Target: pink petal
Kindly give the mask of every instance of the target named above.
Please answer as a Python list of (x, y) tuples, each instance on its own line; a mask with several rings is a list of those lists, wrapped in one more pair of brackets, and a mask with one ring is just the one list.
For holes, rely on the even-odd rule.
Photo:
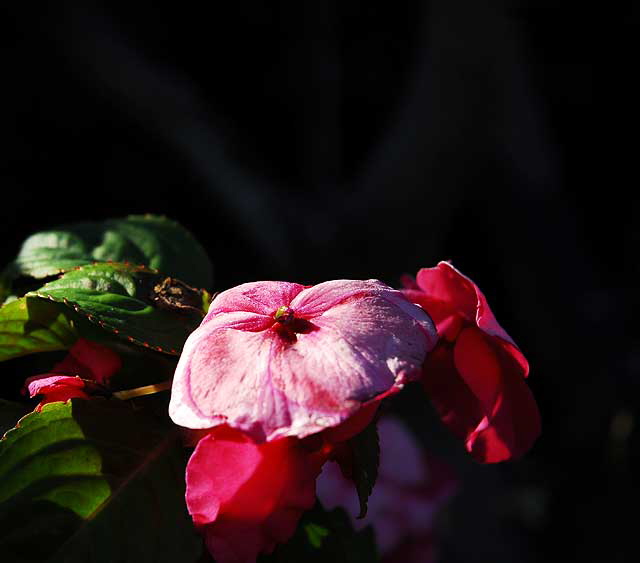
[(429, 396), (445, 423), (455, 435), (464, 440), (466, 448), (476, 460), (485, 463), (492, 463), (519, 457), (530, 448), (540, 433), (540, 417), (535, 401), (523, 377), (523, 371), (518, 359), (510, 354), (510, 350), (501, 339), (485, 335), (477, 329), (469, 328), (464, 330), (453, 351), (446, 346), (439, 345), (425, 363), (423, 384)]
[(79, 375), (85, 379), (96, 381), (97, 383), (104, 384), (121, 368), (122, 364), (119, 355), (108, 348), (95, 342), (83, 338), (79, 338), (69, 351), (69, 354), (66, 359), (55, 367), (52, 371), (57, 373), (61, 373)]
[(452, 341), (455, 337), (457, 327), (451, 328), (452, 318), (456, 316), (474, 323), (486, 333), (499, 337), (515, 346), (511, 338), (498, 323), (490, 308), (484, 295), (475, 283), (447, 262), (440, 262), (436, 268), (425, 268), (420, 270), (417, 276), (417, 282), (420, 290), (408, 290), (404, 292), (409, 299), (419, 304), (430, 314), (437, 326), (440, 334)]
[(34, 397), (38, 395), (44, 396), (36, 408), (38, 410), (44, 405), (51, 402), (62, 401), (66, 401), (72, 398), (78, 398), (89, 399), (88, 395), (85, 391), (85, 381), (78, 377), (45, 374), (45, 375), (31, 377), (26, 380), (25, 386), (28, 390), (30, 397)]
[(473, 433), (485, 415), (482, 404), (460, 376), (455, 366), (453, 351), (450, 345), (441, 342), (431, 353), (425, 362), (422, 383), (429, 398), (445, 424), (454, 435), (466, 441), (468, 436)]
[(315, 480), (325, 459), (323, 455), (308, 450), (300, 440), (288, 438), (258, 445), (238, 431), (222, 426), (214, 430), (199, 442), (187, 466), (187, 506), (196, 524), (204, 535), (207, 548), (219, 563), (253, 562), (259, 553), (272, 551), (276, 544), (287, 540), (294, 532), (301, 514), (312, 507), (315, 501)]
[(299, 284), (274, 281), (265, 281), (247, 283), (234, 287), (218, 294), (211, 304), (207, 316), (203, 322), (207, 322), (212, 318), (221, 313), (247, 312), (270, 316), (282, 305), (287, 305), (306, 287)]
[(47, 375), (60, 375), (78, 377), (104, 385), (121, 367), (121, 360), (117, 353), (102, 345), (80, 337), (73, 345), (63, 360), (55, 365)]
[(408, 274), (403, 274), (400, 278), (400, 282), (403, 288), (411, 290), (419, 290), (419, 286), (417, 284), (416, 279), (412, 276)]
[(419, 288), (432, 300), (447, 304), (459, 314), (468, 320), (475, 320), (477, 305), (477, 298), (474, 283), (447, 262), (442, 261), (434, 268), (424, 268), (419, 271), (416, 277)]
[[(426, 353), (435, 344), (435, 332), (428, 315), (410, 303), (399, 293), (376, 281), (339, 280), (300, 290), (301, 285), (270, 282), (246, 284), (220, 295), (221, 300), (199, 328), (187, 340), (176, 371), (169, 411), (174, 423), (191, 428), (208, 428), (224, 422), (250, 433), (257, 440), (272, 440), (285, 436), (303, 437), (339, 424), (359, 409), (362, 404), (402, 386), (408, 379), (417, 377)], [(275, 320), (275, 313), (281, 307), (290, 307), (298, 324), (291, 330)], [(254, 312), (231, 311), (231, 305), (247, 307), (247, 295), (260, 296), (250, 303)]]
[(290, 306), (303, 317), (310, 318), (321, 315), (334, 307), (347, 301), (363, 296), (376, 296), (387, 298), (399, 293), (377, 280), (334, 280), (321, 283), (308, 288), (301, 292), (291, 301)]
[(228, 503), (252, 475), (261, 458), (258, 448), (245, 434), (232, 431), (222, 432), (218, 431), (217, 438), (211, 433), (200, 439), (191, 457), (186, 470), (187, 489), (186, 494), (187, 506), (195, 524), (202, 525), (215, 521), (221, 504)]
[(476, 459), (486, 463), (490, 463), (519, 458), (530, 449), (540, 434), (541, 426), (539, 410), (531, 392), (523, 377), (522, 367), (517, 357), (512, 356), (497, 339), (493, 343), (501, 364), (502, 380), (500, 395), (487, 419), (482, 421), (474, 432), (469, 436), (467, 446)]
[(482, 403), (484, 411), (491, 414), (502, 384), (501, 365), (492, 346), (488, 343), (485, 335), (477, 327), (472, 327), (462, 330), (454, 346), (454, 362), (458, 373), (473, 394)]

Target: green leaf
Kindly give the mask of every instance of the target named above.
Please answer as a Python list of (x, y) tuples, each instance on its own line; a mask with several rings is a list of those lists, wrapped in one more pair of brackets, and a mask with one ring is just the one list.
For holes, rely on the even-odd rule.
[(128, 262), (146, 266), (182, 280), (196, 287), (210, 288), (212, 284), (212, 267), (206, 252), (189, 231), (174, 221), (161, 216), (145, 215), (95, 222), (84, 222), (60, 227), (53, 230), (34, 234), (25, 241), (16, 259), (7, 271), (12, 278), (20, 276), (30, 276), (38, 279), (68, 271), (74, 268), (98, 261)]
[(66, 349), (72, 345), (78, 337), (75, 326), (70, 316), (53, 303), (33, 297), (24, 297), (8, 303), (0, 308), (0, 361), (37, 352), (53, 351)]
[(5, 432), (15, 426), (18, 420), (28, 412), (28, 408), (22, 404), (0, 399), (0, 436), (4, 435)]
[(65, 403), (51, 403), (23, 418), (15, 429), (8, 432), (0, 443), (0, 552), (5, 562), (47, 561), (101, 563), (117, 561), (138, 563), (196, 561), (201, 551), (201, 541), (195, 533), (184, 503), (184, 479), (185, 457), (176, 430), (117, 401), (76, 399)]
[(324, 510), (320, 504), (316, 502), (316, 506), (302, 517), (295, 533), (291, 540), (285, 544), (278, 546), (272, 555), (259, 557), (260, 563), (298, 563), (302, 561), (309, 563), (374, 563), (378, 561), (378, 557), (373, 530), (370, 526), (360, 531), (354, 530), (345, 511), (339, 508), (329, 511)]
[(200, 323), (204, 315), (202, 292), (189, 287), (181, 282), (142, 267), (129, 264), (109, 263), (94, 263), (69, 272), (28, 295), (48, 299), (76, 312), (103, 329), (133, 343), (174, 355), (179, 353), (187, 337)]
[(377, 479), (380, 453), (379, 440), (376, 421), (375, 420), (359, 434), (350, 439), (349, 443), (352, 453), (352, 476), (355, 484), (359, 499), (360, 507), (360, 512), (357, 518), (365, 518), (367, 511), (367, 503)]
[(323, 541), (326, 536), (330, 535), (330, 531), (326, 528), (312, 522), (308, 522), (303, 528), (307, 536), (307, 538), (311, 546), (315, 548), (321, 548)]

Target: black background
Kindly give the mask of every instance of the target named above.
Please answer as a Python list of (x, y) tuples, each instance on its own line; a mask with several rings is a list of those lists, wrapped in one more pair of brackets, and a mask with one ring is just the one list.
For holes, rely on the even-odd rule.
[[(633, 97), (626, 82), (636, 63), (632, 13), (611, 13), (574, 3), (443, 0), (378, 3), (324, 1), (211, 3), (206, 11), (195, 3), (27, 3), (3, 8), (0, 116), (3, 146), (0, 155), (2, 262), (11, 260), (26, 235), (64, 222), (150, 212), (165, 214), (182, 222), (204, 243), (216, 267), (216, 291), (250, 280), (275, 279), (311, 283), (337, 278), (378, 278), (397, 286), (399, 276), (448, 258), (482, 287), (498, 319), (525, 352), (533, 368), (529, 381), (543, 413), (543, 435), (530, 453), (520, 462), (484, 468), (471, 462), (426, 411), (411, 419), (428, 445), (450, 460), (462, 477), (462, 492), (440, 522), (444, 562), (632, 561), (638, 499), (631, 476), (638, 471), (638, 422), (640, 352), (635, 311), (638, 303), (636, 253), (639, 231), (635, 226), (634, 141), (624, 140)], [(613, 94), (608, 102), (596, 103), (596, 85)]]

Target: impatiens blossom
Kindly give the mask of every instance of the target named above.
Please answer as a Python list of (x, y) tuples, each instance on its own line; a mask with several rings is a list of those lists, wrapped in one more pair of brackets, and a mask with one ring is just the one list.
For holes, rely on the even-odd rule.
[(249, 563), (255, 561), (259, 553), (270, 553), (278, 543), (283, 543), (291, 537), (302, 514), (313, 506), (316, 496), (315, 481), (324, 463), (339, 449), (344, 449), (348, 440), (361, 431), (374, 417), (378, 405), (370, 404), (339, 426), (305, 438), (285, 437), (269, 442), (257, 443), (244, 432), (222, 425), (207, 431), (191, 431), (199, 440), (186, 468), (186, 496), (187, 506), (197, 528), (203, 536), (208, 550), (219, 563)]
[[(426, 457), (412, 434), (400, 420), (391, 416), (384, 416), (378, 423), (380, 446), (380, 463), (376, 485), (368, 501), (368, 514), (362, 519), (355, 518), (359, 511), (359, 499), (351, 481), (344, 477), (338, 465), (334, 463), (326, 463), (317, 482), (317, 496), (327, 509), (343, 507), (349, 515), (355, 528), (360, 529), (370, 525), (374, 528), (377, 546), (384, 562), (400, 560), (410, 563), (427, 563), (433, 560), (434, 547), (433, 534), (433, 521), (438, 512), (455, 491), (457, 482), (447, 467)], [(404, 554), (401, 560), (396, 556), (400, 553)]]
[(218, 294), (199, 328), (190, 335), (184, 347), (174, 378), (169, 413), (175, 424), (194, 429), (210, 428), (224, 423), (246, 432), (257, 442), (289, 436), (305, 437), (341, 423), (367, 403), (399, 390), (405, 382), (418, 376), (427, 353), (434, 346), (436, 335), (431, 320), (421, 309), (410, 303), (402, 294), (375, 280), (363, 281), (337, 280), (310, 287), (284, 282), (258, 282), (244, 284)]
[(436, 341), (435, 329), (427, 314), (400, 293), (377, 281), (341, 281), (325, 282), (312, 287), (282, 282), (258, 282), (241, 285), (217, 295), (200, 327), (187, 340), (175, 374), (169, 411), (175, 423), (196, 430), (200, 439), (187, 467), (187, 507), (211, 554), (221, 563), (241, 563), (254, 561), (259, 553), (268, 552), (291, 536), (302, 513), (314, 504), (316, 477), (338, 443), (348, 440), (371, 421), (381, 398), (399, 390), (405, 382), (419, 377), (425, 357)]
[(44, 404), (56, 401), (64, 401), (74, 398), (87, 398), (100, 385), (105, 385), (108, 381), (121, 367), (120, 357), (110, 349), (98, 343), (81, 338), (76, 341), (64, 359), (53, 367), (50, 372), (28, 378), (24, 384), (31, 398), (41, 394), (43, 398), (36, 408), (40, 410)]
[(540, 418), (536, 403), (525, 381), (529, 371), (528, 362), (510, 337), (497, 322), (483, 294), (476, 285), (447, 262), (440, 262), (436, 268), (426, 268), (419, 271), (415, 281), (405, 280), (406, 289), (402, 291), (410, 300), (424, 308), (435, 321), (440, 339), (437, 346), (429, 356), (424, 367), (423, 384), (431, 400), (449, 428), (465, 442), (466, 449), (480, 462), (497, 462), (520, 456), (528, 450), (540, 433)]
[(304, 440), (288, 437), (258, 444), (243, 432), (224, 425), (217, 427), (200, 440), (188, 464), (186, 474), (187, 489), (186, 494), (187, 506), (196, 526), (203, 535), (208, 551), (221, 563), (247, 563), (255, 561), (259, 553), (272, 551), (277, 544), (286, 541), (294, 532), (300, 516), (315, 504), (315, 481), (330, 450), (322, 447), (322, 441), (312, 437)]

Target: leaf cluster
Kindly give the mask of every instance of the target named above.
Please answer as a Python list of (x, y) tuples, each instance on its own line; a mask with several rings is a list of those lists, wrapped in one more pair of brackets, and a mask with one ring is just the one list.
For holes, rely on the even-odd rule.
[[(177, 430), (164, 413), (159, 417), (149, 403), (122, 401), (109, 396), (88, 401), (79, 399), (47, 404), (39, 411), (29, 412), (28, 405), (0, 399), (0, 452), (0, 560), (8, 562), (54, 561), (77, 562), (158, 562), (197, 561), (203, 546), (193, 527), (184, 503), (184, 470), (187, 458)], [(69, 225), (30, 236), (0, 278), (0, 362), (70, 348), (78, 338), (88, 338), (115, 349), (123, 359), (123, 369), (116, 379), (121, 387), (135, 387), (138, 382), (133, 372), (160, 366), (145, 383), (154, 383), (166, 378), (189, 333), (203, 320), (210, 297), (206, 290), (212, 283), (212, 268), (204, 250), (186, 229), (165, 217), (133, 216), (122, 219)]]

